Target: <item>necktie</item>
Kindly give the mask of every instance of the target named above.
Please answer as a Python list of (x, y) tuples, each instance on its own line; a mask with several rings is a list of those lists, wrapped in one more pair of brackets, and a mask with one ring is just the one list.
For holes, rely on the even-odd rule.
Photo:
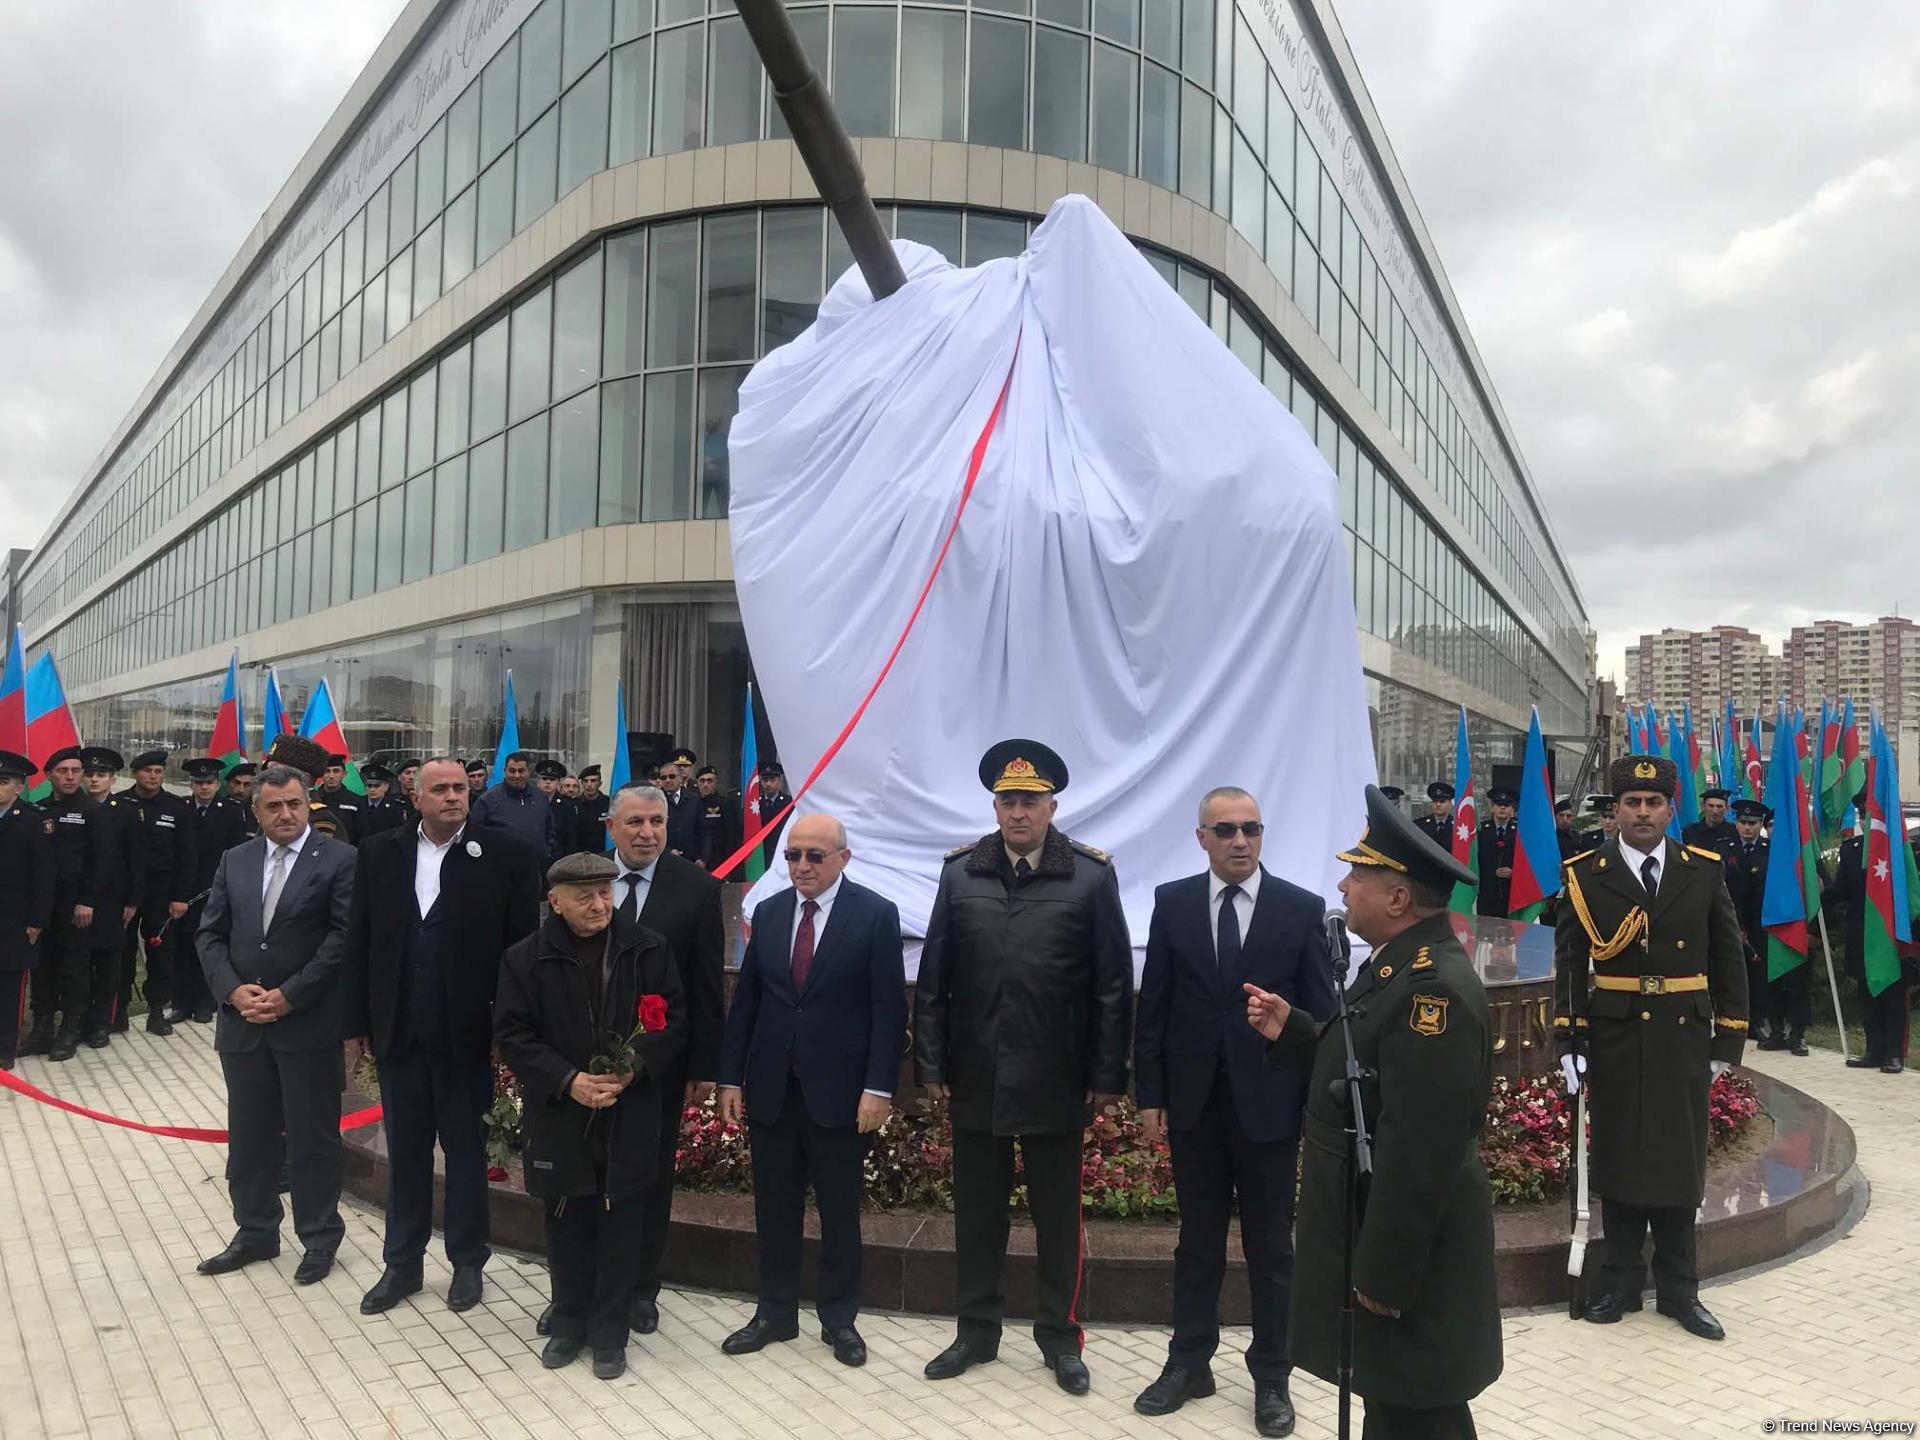
[(1228, 974), (1239, 959), (1242, 939), (1236, 901), (1242, 891), (1238, 885), (1230, 885), (1223, 890), (1217, 926), (1216, 954), (1218, 967), (1223, 975)]
[(793, 944), (791, 960), (791, 975), (796, 992), (803, 991), (809, 977), (815, 949), (815, 918), (819, 908), (816, 901), (809, 899), (802, 905), (802, 917)]
[(263, 932), (271, 927), (284, 887), (287, 871), (288, 849), (283, 846), (277, 846), (273, 859), (273, 866), (263, 900)]
[(1654, 856), (1649, 855), (1643, 861), (1640, 871), (1643, 886), (1650, 898), (1657, 894), (1658, 862)]
[(1027, 858), (1023, 857), (1015, 864), (1014, 871), (1017, 879), (1023, 880), (1031, 876), (1032, 867)]
[(638, 885), (641, 878), (641, 871), (629, 870), (620, 877), (627, 888), (621, 903), (620, 908), (630, 920), (637, 921), (639, 916)]

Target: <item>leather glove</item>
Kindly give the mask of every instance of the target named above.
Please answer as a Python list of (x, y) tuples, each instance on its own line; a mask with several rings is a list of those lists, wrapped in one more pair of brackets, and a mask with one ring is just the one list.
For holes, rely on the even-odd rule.
[(1585, 1057), (1570, 1053), (1561, 1058), (1561, 1066), (1565, 1079), (1566, 1087), (1568, 1095), (1576, 1095), (1580, 1090), (1586, 1068)]

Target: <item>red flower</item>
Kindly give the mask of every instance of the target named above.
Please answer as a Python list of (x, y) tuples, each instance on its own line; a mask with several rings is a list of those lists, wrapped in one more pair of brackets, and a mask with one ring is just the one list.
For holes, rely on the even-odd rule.
[(637, 1013), (638, 1023), (644, 1032), (653, 1033), (665, 1030), (667, 1023), (667, 1002), (661, 994), (647, 994), (640, 996)]

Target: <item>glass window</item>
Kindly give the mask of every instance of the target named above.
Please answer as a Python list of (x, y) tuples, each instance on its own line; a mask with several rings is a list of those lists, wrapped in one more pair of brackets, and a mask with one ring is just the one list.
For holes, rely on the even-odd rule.
[(390, 199), (388, 252), (397, 256), (412, 240), (415, 233), (416, 175), (416, 157), (410, 153), (395, 170), (389, 183)]
[(501, 317), (478, 335), (473, 345), (471, 421), (473, 438), (483, 438), (503, 428), (506, 422), (509, 318)]
[(331, 517), (335, 510), (336, 438), (331, 435), (316, 448), (315, 460), (313, 513), (316, 520), (323, 521)]
[(1295, 215), (1309, 244), (1317, 244), (1319, 228), (1320, 169), (1316, 153), (1304, 135), (1299, 135), (1296, 148)]
[(299, 461), (295, 473), (294, 501), (291, 534), (299, 534), (311, 528), (314, 517), (314, 478), (316, 462), (314, 453), (310, 453)]
[(753, 358), (755, 338), (755, 290), (758, 213), (748, 212), (711, 217), (705, 221), (702, 290), (704, 348), (702, 358), (709, 361)]
[(567, 86), (591, 66), (608, 48), (612, 8), (611, 0), (566, 0), (563, 40), (562, 84)]
[(822, 214), (818, 209), (771, 209), (765, 212), (763, 224), (761, 323), (761, 353), (765, 353), (797, 337), (815, 319), (822, 296)]
[(436, 391), (437, 371), (431, 366), (413, 379), (409, 388), (407, 458), (407, 475), (414, 475), (430, 467), (434, 459), (436, 423)]
[(896, 236), (928, 246), (956, 264), (963, 251), (961, 211), (902, 206), (897, 213)]
[(572, 394), (599, 379), (601, 300), (601, 256), (597, 246), (557, 278), (554, 293), (552, 395), (559, 397)]
[(466, 188), (477, 175), (479, 166), (481, 85), (472, 83), (450, 107), (447, 119), (445, 197), (450, 198)]
[(1070, 26), (1084, 30), (1088, 23), (1087, 16), (1088, 0), (1035, 0), (1035, 13), (1037, 18), (1056, 24)]
[(557, 118), (553, 112), (543, 116), (521, 139), (516, 147), (516, 172), (514, 229), (516, 234), (525, 229), (554, 205), (557, 171)]
[(642, 229), (611, 237), (606, 243), (605, 312), (602, 370), (608, 377), (633, 373), (643, 368), (646, 231)]
[(1213, 82), (1214, 36), (1214, 0), (1183, 0), (1183, 74), (1202, 87), (1211, 89)]
[(653, 0), (614, 0), (613, 23), (613, 42), (619, 44), (651, 29), (653, 24)]
[(405, 491), (405, 502), (402, 583), (410, 583), (425, 577), (432, 570), (434, 475), (422, 473), (409, 481)]
[(1266, 120), (1268, 72), (1264, 56), (1256, 44), (1244, 17), (1236, 12), (1233, 27), (1234, 48), (1232, 114), (1257, 156), (1264, 157), (1266, 152)]
[(640, 519), (646, 521), (685, 519), (690, 515), (694, 380), (691, 370), (651, 376), (647, 379), (642, 462), (643, 489)]
[(706, 143), (711, 146), (738, 143), (758, 138), (760, 131), (760, 80), (762, 68), (742, 20), (737, 15), (714, 19), (708, 26), (709, 61), (708, 66)]
[(385, 272), (387, 284), (385, 337), (391, 339), (411, 321), (412, 251), (410, 247), (396, 256)]
[(283, 539), (280, 526), (280, 488), (277, 477), (270, 477), (258, 487), (259, 503), (258, 510), (261, 528), (261, 544), (267, 548), (277, 544)]
[(472, 353), (470, 347), (463, 345), (440, 360), (437, 393), (437, 412), (435, 428), (435, 456), (442, 461), (467, 447), (470, 422), (469, 391)]
[(656, 36), (657, 57), (654, 96), (653, 151), (658, 155), (701, 146), (704, 108), (704, 37), (700, 25), (662, 32)]
[[(301, 354), (300, 373), (300, 408), (304, 408), (315, 400), (319, 392), (319, 369), (318, 340), (317, 336), (306, 344)], [(208, 458), (208, 452), (203, 448), (199, 454), (199, 464), (204, 468)], [(169, 504), (169, 509), (177, 509), (180, 502), (177, 497)]]
[(1088, 89), (1087, 39), (1047, 29), (1036, 29), (1032, 149), (1076, 161), (1085, 159)]
[(355, 214), (344, 229), (344, 248), (342, 258), (342, 295), (351, 295), (360, 289), (365, 278), (364, 261), (366, 214), (364, 209)]
[(1295, 128), (1293, 113), (1278, 80), (1269, 71), (1268, 80), (1267, 127), (1268, 135), (1267, 166), (1270, 180), (1281, 190), (1282, 197), (1291, 205), (1293, 199)]
[(1293, 276), (1292, 257), (1294, 226), (1277, 190), (1270, 183), (1266, 188), (1266, 204), (1267, 214), (1264, 256), (1268, 269), (1291, 290)]
[(1156, 65), (1146, 64), (1142, 85), (1140, 139), (1140, 176), (1149, 182), (1170, 190), (1177, 188), (1179, 165), (1179, 125), (1180, 83), (1173, 73)]
[(655, 366), (691, 363), (694, 359), (698, 293), (696, 265), (698, 222), (691, 220), (652, 227), (652, 251), (648, 279), (648, 365)]
[(403, 389), (391, 393), (383, 403), (379, 471), (379, 490), (384, 493), (405, 479), (407, 447), (407, 392)]
[(1209, 319), (1210, 289), (1206, 276), (1201, 272), (1183, 265), (1179, 271), (1176, 289), (1182, 299), (1188, 304), (1203, 323)]
[(1340, 220), (1343, 210), (1332, 172), (1323, 166), (1321, 170), (1321, 189), (1319, 246), (1322, 256), (1327, 260), (1330, 269), (1339, 264)]
[(899, 131), (900, 136), (957, 141), (964, 139), (965, 14), (909, 9), (903, 11)]
[(893, 109), (896, 12), (891, 8), (837, 8), (833, 33), (832, 95), (850, 136), (884, 136), (893, 134)]
[(341, 264), (344, 247), (344, 237), (336, 235), (324, 251), (321, 263), (322, 291), (322, 309), (325, 316), (334, 316), (342, 302), (341, 277)]
[(1139, 20), (1140, 0), (1094, 0), (1093, 27), (1096, 33), (1120, 44), (1132, 47), (1139, 45)]
[(552, 300), (551, 290), (543, 288), (515, 307), (511, 316), (511, 331), (508, 420), (516, 422), (547, 406), (550, 396)]
[(969, 75), (969, 143), (1022, 149), (1026, 143), (1028, 44), (1030, 27), (1020, 23), (977, 16), (972, 17), (972, 63)]
[[(377, 551), (377, 500), (369, 500), (356, 508), (353, 518), (353, 549), (352, 594), (355, 599), (369, 595), (375, 590)], [(336, 584), (336, 596), (340, 593)]]
[(1312, 324), (1317, 325), (1319, 309), (1319, 267), (1313, 250), (1305, 232), (1296, 225), (1294, 252), (1294, 275), (1291, 290), (1296, 305)]
[(439, 466), (434, 475), (432, 554), (431, 569), (436, 575), (464, 564), (467, 520), (467, 456), (461, 455)]
[(436, 219), (421, 233), (414, 250), (413, 313), (416, 317), (429, 308), (440, 297), (443, 272), (442, 246), (443, 228), (441, 220)]
[(517, 427), (508, 433), (504, 548), (510, 551), (545, 538), (548, 446), (549, 440), (548, 416), (543, 413)]
[[(319, 372), (317, 378), (319, 390), (324, 391), (337, 381), (340, 373), (340, 342), (341, 322), (337, 316), (327, 322), (321, 332), (319, 347)], [(222, 473), (227, 468), (224, 460), (215, 468)]]
[(597, 516), (597, 465), (600, 440), (597, 389), (590, 389), (556, 405), (552, 411), (552, 450), (547, 501), (547, 535), (558, 536), (594, 526)]
[(502, 542), (505, 444), (504, 437), (497, 436), (474, 448), (469, 458), (469, 469), (466, 554), (468, 564), (500, 554)]
[(562, 102), (560, 116), (560, 154), (558, 194), (567, 195), (589, 176), (605, 168), (607, 163), (609, 85), (607, 64), (597, 66), (567, 93)]
[(641, 428), (642, 379), (634, 377), (601, 386), (600, 483), (598, 489), (597, 524), (608, 525), (637, 522), (640, 518)]
[(698, 518), (723, 518), (727, 513), (730, 477), (728, 442), (731, 420), (737, 411), (739, 386), (747, 373), (746, 367), (703, 370), (700, 374), (699, 412), (700, 476), (695, 513)]
[(482, 175), (478, 189), (478, 210), (476, 223), (475, 264), (487, 259), (513, 235), (514, 179), (514, 155), (510, 152), (498, 160)]
[[(824, 5), (817, 8), (792, 11), (790, 17), (803, 51), (817, 74), (824, 78), (827, 74), (830, 55), (828, 40), (828, 10)], [(777, 103), (770, 96), (768, 104), (768, 133), (771, 138), (790, 138), (790, 132)]]
[(375, 589), (385, 592), (401, 583), (404, 557), (404, 492), (396, 490), (382, 495), (378, 501), (375, 571)]
[(472, 270), (475, 259), (477, 187), (469, 186), (454, 202), (445, 213), (442, 252), (442, 291), (450, 289)]
[(652, 108), (652, 41), (650, 37), (615, 50), (612, 55), (612, 81), (609, 165), (616, 166), (647, 156)]
[(1210, 203), (1212, 156), (1212, 103), (1202, 90), (1190, 83), (1182, 86), (1180, 192), (1203, 206)]
[(1232, 141), (1232, 171), (1231, 222), (1257, 253), (1264, 253), (1264, 229), (1267, 192), (1262, 171), (1250, 145), (1236, 128)]
[(364, 335), (363, 298), (357, 293), (343, 308), (339, 321), (340, 327), (340, 374), (347, 374), (359, 363)]
[(1215, 122), (1212, 149), (1213, 163), (1212, 206), (1223, 215), (1229, 213), (1232, 178), (1233, 126), (1224, 105), (1215, 104), (1214, 109)]
[(311, 536), (310, 597), (310, 610), (316, 612), (327, 608), (333, 603), (332, 586), (337, 563), (332, 542), (334, 528), (330, 521), (316, 527)]
[(316, 261), (308, 268), (302, 293), (303, 301), (302, 336), (309, 339), (317, 335), (322, 315), (322, 303), (320, 262)]
[(1135, 173), (1134, 140), (1139, 67), (1138, 57), (1101, 42), (1094, 45), (1092, 142), (1091, 159), (1095, 165), (1129, 174)]
[(1026, 223), (1015, 218), (969, 213), (966, 217), (965, 265), (970, 267), (982, 264), (990, 260), (1018, 255), (1024, 251), (1026, 244)]
[(509, 146), (517, 132), (517, 94), (519, 63), (519, 39), (516, 34), (487, 65), (481, 80), (482, 89), (479, 162), (485, 165)]
[(562, 9), (561, 0), (544, 1), (521, 26), (518, 113), (519, 129), (526, 130), (559, 95)]
[[(335, 513), (349, 510), (358, 498), (356, 475), (359, 438), (355, 422), (348, 422), (338, 433), (335, 480)], [(377, 435), (377, 412), (370, 412), (362, 418), (360, 429), (371, 422)], [(371, 446), (377, 467), (377, 437)]]
[(421, 229), (443, 209), (446, 199), (447, 123), (444, 119), (430, 130), (418, 149), (418, 172), (416, 198), (416, 226)]

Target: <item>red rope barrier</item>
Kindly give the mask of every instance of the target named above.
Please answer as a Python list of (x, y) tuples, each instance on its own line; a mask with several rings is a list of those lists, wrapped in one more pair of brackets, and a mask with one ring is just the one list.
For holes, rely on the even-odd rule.
[[(130, 1120), (76, 1104), (49, 1094), (10, 1071), (0, 1070), (0, 1086), (55, 1109), (82, 1116), (101, 1123), (157, 1136), (213, 1143), (227, 1143), (229, 1136), (227, 1130), (191, 1127), (157, 1126)], [(382, 1107), (375, 1105), (341, 1116), (340, 1127), (343, 1132), (379, 1122), (383, 1115)]]

